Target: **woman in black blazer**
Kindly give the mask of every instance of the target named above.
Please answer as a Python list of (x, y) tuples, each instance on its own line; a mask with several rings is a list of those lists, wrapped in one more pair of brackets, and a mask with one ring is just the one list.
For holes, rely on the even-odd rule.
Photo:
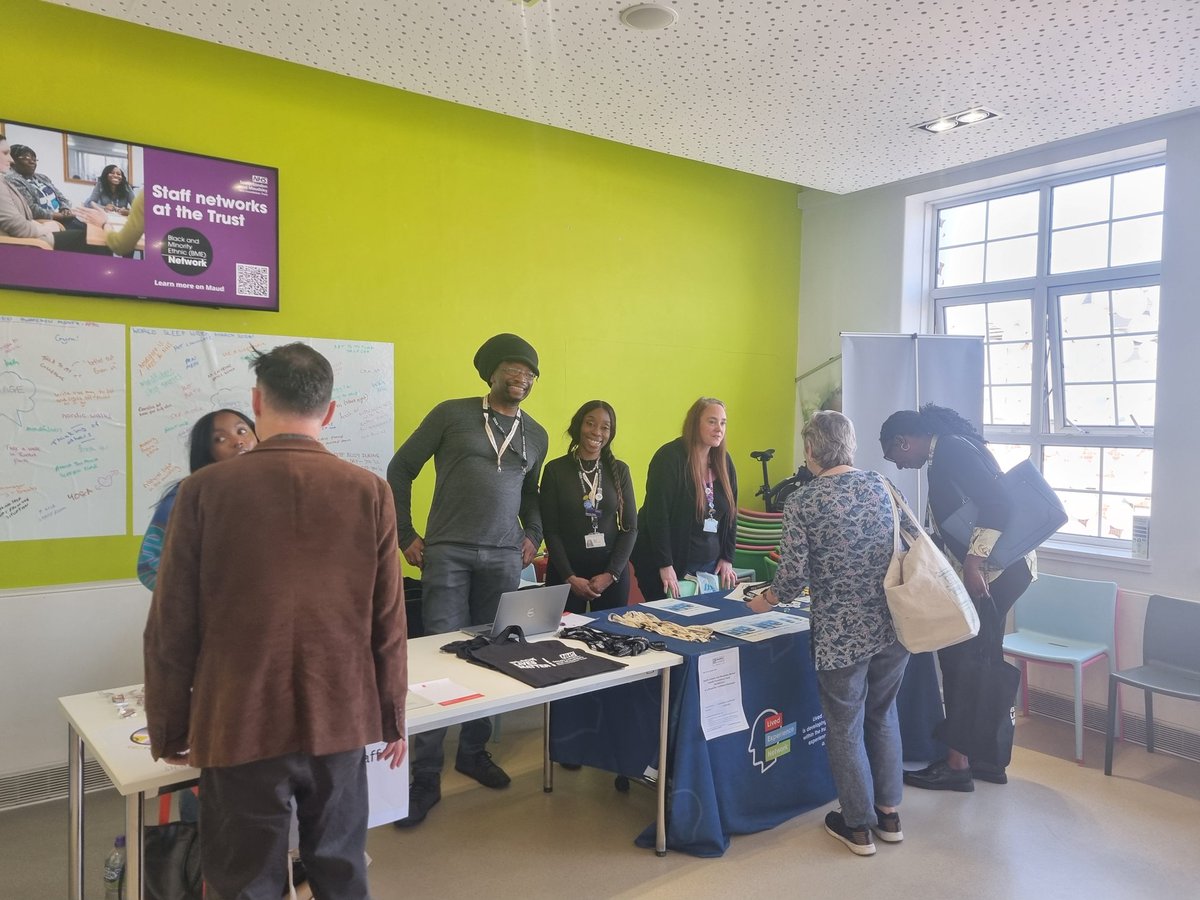
[(737, 582), (732, 565), (735, 543), (737, 484), (735, 467), (726, 449), (726, 408), (719, 399), (701, 397), (690, 407), (683, 423), (682, 436), (659, 448), (649, 466), (645, 499), (639, 515), (639, 537), (633, 558), (639, 585), (645, 600), (679, 596), (679, 582), (685, 575), (699, 572), (716, 573), (723, 586), (731, 587)]

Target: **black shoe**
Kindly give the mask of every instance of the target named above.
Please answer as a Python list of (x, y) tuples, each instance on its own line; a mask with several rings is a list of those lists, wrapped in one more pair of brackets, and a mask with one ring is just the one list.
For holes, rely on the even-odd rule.
[(944, 761), (938, 761), (923, 769), (915, 771), (905, 771), (903, 777), (904, 784), (914, 787), (932, 790), (948, 790), (962, 792), (974, 792), (971, 769), (953, 769)]
[(867, 856), (875, 854), (876, 848), (871, 835), (871, 829), (865, 825), (855, 827), (851, 827), (846, 824), (841, 811), (832, 811), (825, 817), (825, 831), (841, 842), (856, 855)]
[(498, 789), (506, 787), (510, 784), (511, 779), (500, 767), (493, 762), (490, 752), (483, 750), (471, 756), (459, 756), (456, 761), (455, 770), (476, 780), (481, 784), (490, 788)]
[(989, 763), (981, 763), (972, 762), (971, 767), (972, 777), (976, 780), (982, 780), (990, 783), (1003, 785), (1008, 783), (1005, 767)]
[(875, 811), (877, 818), (877, 824), (870, 827), (876, 837), (885, 842), (899, 842), (903, 840), (903, 835), (898, 812), (885, 813), (875, 806)]
[(440, 778), (427, 776), (417, 776), (410, 786), (409, 797), (409, 814), (406, 818), (398, 820), (393, 823), (396, 828), (409, 828), (421, 823), (426, 817), (430, 809), (441, 800), (440, 785)]

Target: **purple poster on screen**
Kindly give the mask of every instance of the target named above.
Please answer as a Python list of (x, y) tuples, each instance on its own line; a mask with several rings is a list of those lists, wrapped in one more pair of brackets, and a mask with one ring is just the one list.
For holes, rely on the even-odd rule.
[(69, 293), (144, 298), (203, 305), (277, 311), (279, 307), (277, 169), (5, 121), (3, 134), (13, 161), (3, 177), (26, 201), (3, 202), (14, 193), (0, 194), (0, 286)]

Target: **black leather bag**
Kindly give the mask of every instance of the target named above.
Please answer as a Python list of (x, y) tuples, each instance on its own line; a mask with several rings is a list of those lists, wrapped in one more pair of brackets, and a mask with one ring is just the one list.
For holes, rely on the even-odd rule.
[[(1004, 569), (1039, 546), (1067, 522), (1068, 517), (1060, 499), (1031, 461), (1024, 460), (999, 478), (1010, 500), (1009, 520), (996, 543), (989, 558), (989, 564)], [(974, 501), (964, 496), (962, 506), (943, 521), (938, 521), (938, 532), (969, 548), (978, 510)]]
[(528, 642), (519, 626), (511, 626), (493, 638), (479, 636), (469, 640), (453, 642), (442, 647), (441, 651), (454, 653), (461, 658), (496, 670), (535, 688), (545, 687), (626, 667), (623, 663), (596, 656), (554, 640)]
[(191, 823), (173, 822), (149, 827), (144, 828), (144, 894), (147, 900), (202, 900), (203, 895), (199, 836), (197, 826)]

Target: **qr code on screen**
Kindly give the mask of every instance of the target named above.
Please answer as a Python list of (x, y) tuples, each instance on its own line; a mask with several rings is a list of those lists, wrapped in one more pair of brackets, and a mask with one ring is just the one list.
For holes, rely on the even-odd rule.
[(270, 280), (268, 267), (262, 266), (237, 263), (236, 268), (236, 296), (263, 298), (269, 297)]

